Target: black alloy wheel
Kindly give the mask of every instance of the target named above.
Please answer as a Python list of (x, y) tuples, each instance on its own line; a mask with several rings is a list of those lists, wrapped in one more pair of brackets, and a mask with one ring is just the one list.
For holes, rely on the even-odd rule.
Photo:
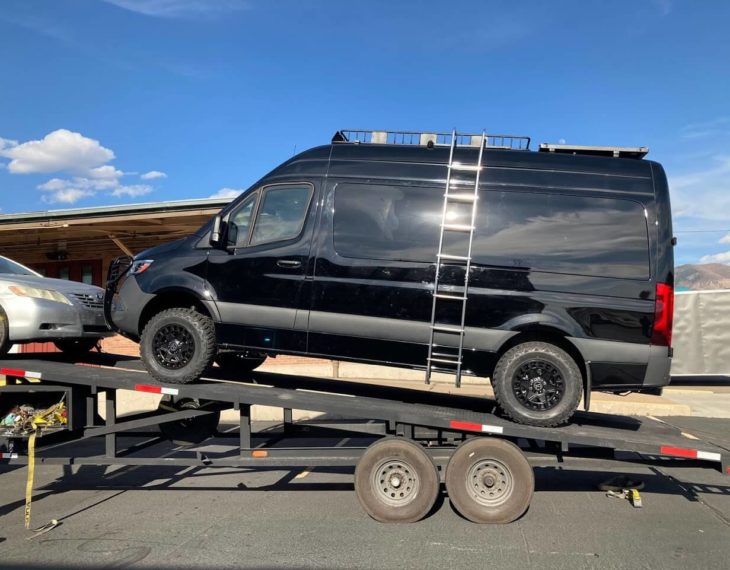
[(565, 382), (559, 369), (546, 361), (534, 360), (526, 363), (519, 367), (513, 376), (512, 389), (515, 396), (522, 405), (529, 409), (537, 411), (543, 411), (552, 409), (561, 401), (565, 393)]
[(198, 380), (207, 368), (211, 365), (216, 352), (216, 340), (214, 323), (210, 317), (192, 308), (172, 308), (157, 313), (147, 322), (142, 333), (140, 343), (140, 357), (147, 371), (157, 380), (164, 383), (183, 384)]
[(575, 360), (564, 350), (552, 344), (534, 341), (514, 346), (502, 355), (497, 364), (492, 375), (492, 383), (496, 400), (504, 414), (517, 423), (542, 427), (553, 427), (566, 423), (578, 407), (583, 393), (583, 376)]
[(189, 364), (193, 357), (195, 350), (195, 344), (192, 335), (188, 329), (180, 324), (170, 324), (159, 329), (155, 334), (152, 342), (153, 346), (154, 356), (158, 363), (164, 367), (171, 370), (177, 370)]

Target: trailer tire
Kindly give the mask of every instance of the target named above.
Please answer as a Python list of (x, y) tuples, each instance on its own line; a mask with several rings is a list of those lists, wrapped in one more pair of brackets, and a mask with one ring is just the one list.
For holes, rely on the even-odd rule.
[(440, 490), (440, 481), (437, 469), (430, 457), (419, 444), (402, 438), (384, 438), (369, 446), (358, 463), (355, 472), (355, 491), (360, 504), (370, 517), (380, 522), (399, 523), (415, 522), (426, 516), (434, 506)]
[(534, 476), (533, 471), (522, 451), (514, 444), (508, 441), (483, 437), (477, 437), (464, 442), (456, 449), (447, 466), (445, 479), (447, 491), (452, 504), (459, 513), (471, 522), (480, 523), (505, 524), (515, 520), (524, 514), (528, 507), (534, 492)]
[(504, 414), (517, 423), (541, 427), (553, 427), (566, 423), (580, 404), (583, 390), (582, 374), (574, 359), (566, 352), (554, 345), (543, 342), (526, 342), (510, 349), (500, 358), (494, 370), (492, 381), (495, 397)]
[(216, 352), (216, 341), (214, 324), (211, 318), (191, 308), (171, 308), (156, 314), (147, 323), (141, 335), (140, 348), (141, 359), (148, 372), (157, 380), (164, 383), (185, 384), (198, 380), (207, 368), (211, 365)]

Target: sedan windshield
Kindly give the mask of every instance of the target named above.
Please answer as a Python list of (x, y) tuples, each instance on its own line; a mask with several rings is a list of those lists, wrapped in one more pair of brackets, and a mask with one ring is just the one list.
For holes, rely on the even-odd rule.
[(0, 256), (0, 274), (27, 275), (33, 275), (37, 276), (38, 274), (30, 269), (22, 265), (4, 257)]

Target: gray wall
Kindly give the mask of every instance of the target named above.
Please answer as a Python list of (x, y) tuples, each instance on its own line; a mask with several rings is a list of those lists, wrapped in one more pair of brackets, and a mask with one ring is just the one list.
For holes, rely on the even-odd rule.
[(730, 375), (730, 290), (718, 290), (714, 291), (678, 292), (675, 297), (675, 305), (673, 339), (674, 355), (671, 372), (673, 375), (684, 374), (715, 374)]

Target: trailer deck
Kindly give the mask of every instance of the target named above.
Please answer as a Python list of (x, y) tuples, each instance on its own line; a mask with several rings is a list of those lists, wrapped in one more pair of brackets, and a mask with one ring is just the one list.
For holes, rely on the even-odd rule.
[[(591, 412), (575, 414), (571, 424), (554, 429), (519, 425), (499, 416), (492, 401), (471, 397), (455, 396), (344, 381), (258, 372), (235, 378), (216, 368), (198, 384), (164, 385), (152, 381), (136, 359), (106, 354), (91, 354), (82, 362), (70, 362), (61, 354), (40, 355), (10, 355), (0, 359), (0, 373), (8, 379), (0, 389), (0, 402), (11, 395), (59, 391), (67, 395), (70, 415), (67, 429), (40, 435), (35, 461), (48, 464), (159, 465), (242, 467), (359, 467), (376, 443), (411, 443), (434, 462), (436, 481), (448, 481), (449, 467), (462, 447), (479, 435), (480, 445), (517, 446), (525, 453), (553, 454), (560, 457), (581, 456), (600, 449), (624, 461), (663, 462), (681, 459), (688, 465), (710, 466), (730, 474), (730, 452), (717, 442), (697, 438), (664, 421), (648, 418), (618, 416)], [(115, 397), (120, 390), (159, 394), (165, 399), (159, 410), (119, 417)], [(281, 408), (287, 439), (276, 433), (252, 433), (250, 409), (254, 404)], [(179, 445), (160, 457), (148, 451), (164, 437), (192, 445), (213, 436), (237, 439), (236, 445), (227, 447)], [(222, 433), (217, 429), (221, 410), (239, 410), (239, 429)], [(2, 453), (3, 464), (25, 464), (28, 460), (17, 437), (13, 449)], [(326, 420), (292, 423), (292, 409), (324, 413)], [(73, 445), (81, 440), (104, 441), (100, 454), (77, 453)], [(340, 436), (338, 443), (322, 448), (322, 436)], [(99, 393), (104, 393), (105, 421), (99, 416)], [(374, 518), (388, 521), (387, 516), (376, 516), (365, 507)]]

